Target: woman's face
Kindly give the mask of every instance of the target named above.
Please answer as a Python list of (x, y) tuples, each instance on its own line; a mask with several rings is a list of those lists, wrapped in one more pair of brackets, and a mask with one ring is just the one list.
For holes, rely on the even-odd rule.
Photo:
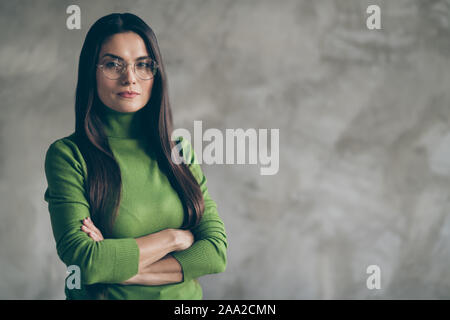
[[(102, 44), (98, 59), (98, 64), (102, 64), (107, 61), (121, 61), (122, 64), (128, 63), (126, 70), (123, 72), (119, 79), (113, 80), (106, 77), (100, 68), (97, 68), (96, 74), (97, 90), (99, 99), (107, 106), (119, 112), (134, 112), (144, 107), (150, 99), (154, 78), (147, 80), (140, 79), (134, 72), (134, 64), (138, 58), (149, 56), (145, 43), (139, 35), (133, 32), (126, 32), (113, 35)], [(132, 96), (123, 95), (128, 91), (136, 92), (137, 95)]]

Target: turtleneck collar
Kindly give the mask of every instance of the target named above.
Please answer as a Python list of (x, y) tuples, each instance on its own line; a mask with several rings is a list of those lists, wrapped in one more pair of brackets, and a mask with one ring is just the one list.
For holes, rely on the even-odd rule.
[(132, 139), (144, 138), (146, 133), (144, 129), (145, 129), (144, 117), (143, 116), (144, 112), (147, 107), (144, 107), (134, 112), (120, 112), (110, 108), (106, 106), (102, 103), (98, 103), (98, 107), (99, 115), (102, 121), (104, 131), (107, 137), (119, 138)]

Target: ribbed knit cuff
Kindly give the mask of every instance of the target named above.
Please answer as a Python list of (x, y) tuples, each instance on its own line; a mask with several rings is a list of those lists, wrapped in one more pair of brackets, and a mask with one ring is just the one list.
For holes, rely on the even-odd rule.
[(172, 252), (171, 255), (179, 262), (182, 267), (183, 275), (183, 281), (185, 282), (197, 278), (202, 275), (210, 273), (211, 268), (209, 260), (205, 258), (204, 253), (203, 247), (198, 245), (200, 243), (196, 243), (187, 249), (182, 251)]
[(131, 238), (126, 238), (124, 239), (115, 239), (117, 245), (115, 254), (114, 277), (118, 282), (122, 282), (130, 278), (138, 273), (139, 263), (139, 248), (135, 239)]

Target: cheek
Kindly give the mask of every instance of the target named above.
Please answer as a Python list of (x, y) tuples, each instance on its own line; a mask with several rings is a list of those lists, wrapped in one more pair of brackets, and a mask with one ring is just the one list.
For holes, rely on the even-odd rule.
[(153, 84), (153, 81), (148, 81), (142, 85), (142, 92), (145, 92), (145, 96), (144, 94), (143, 97), (146, 101), (147, 102), (151, 95), (152, 88)]
[(103, 77), (97, 77), (97, 89), (99, 96), (101, 96), (105, 97), (109, 95), (110, 95), (113, 90), (114, 85), (109, 81)]

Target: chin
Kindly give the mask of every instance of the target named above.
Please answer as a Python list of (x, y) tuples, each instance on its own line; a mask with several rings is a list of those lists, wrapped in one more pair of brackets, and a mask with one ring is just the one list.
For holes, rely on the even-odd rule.
[(123, 105), (118, 106), (118, 108), (116, 108), (122, 112), (133, 112), (137, 111), (143, 107), (144, 106), (129, 105), (125, 105), (121, 104)]

